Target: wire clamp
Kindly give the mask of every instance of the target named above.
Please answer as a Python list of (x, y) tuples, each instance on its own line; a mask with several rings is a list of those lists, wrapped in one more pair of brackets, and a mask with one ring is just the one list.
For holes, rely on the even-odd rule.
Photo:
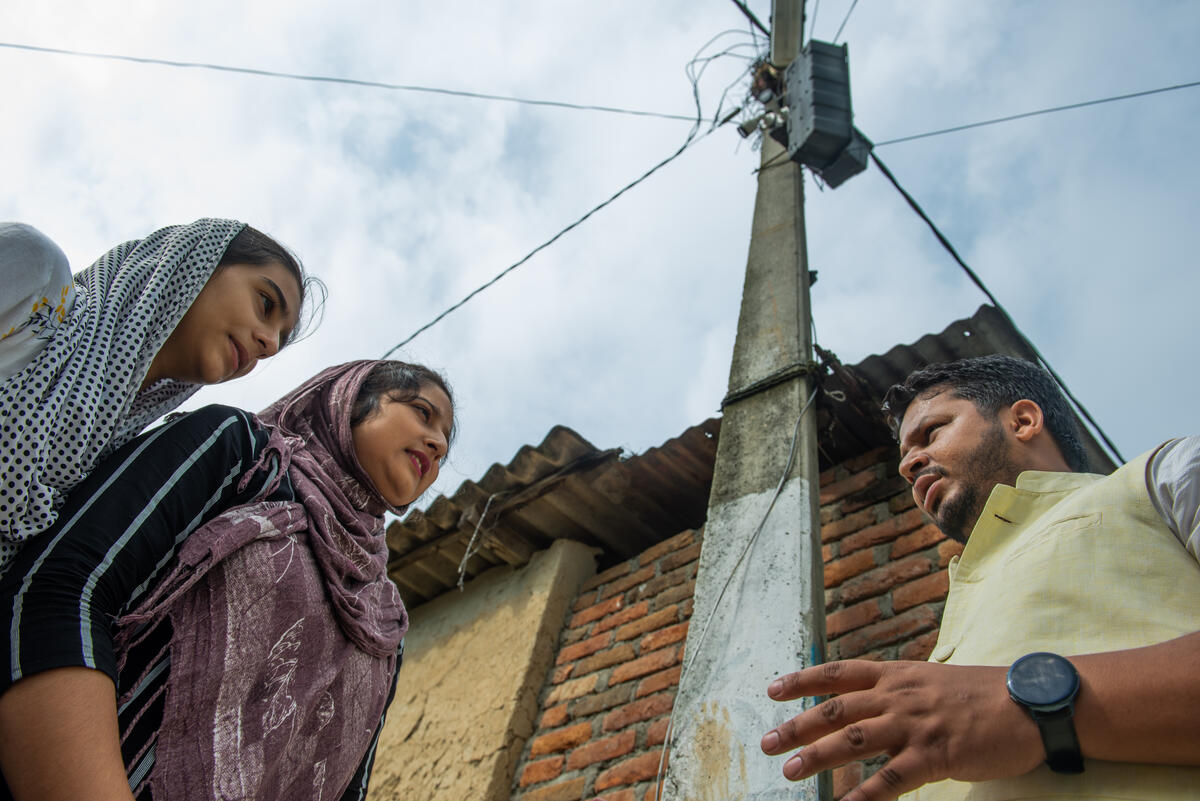
[(798, 361), (783, 368), (738, 390), (732, 391), (725, 396), (720, 405), (722, 411), (728, 406), (764, 391), (794, 378), (817, 374), (821, 366), (814, 361)]

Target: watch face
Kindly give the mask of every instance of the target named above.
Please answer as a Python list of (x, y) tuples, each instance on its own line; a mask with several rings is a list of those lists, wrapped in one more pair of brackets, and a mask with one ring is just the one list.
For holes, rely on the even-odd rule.
[(1011, 693), (1020, 701), (1031, 706), (1055, 705), (1071, 699), (1078, 690), (1079, 678), (1074, 666), (1066, 659), (1055, 654), (1039, 652), (1026, 655), (1013, 663), (1008, 674), (1008, 686)]

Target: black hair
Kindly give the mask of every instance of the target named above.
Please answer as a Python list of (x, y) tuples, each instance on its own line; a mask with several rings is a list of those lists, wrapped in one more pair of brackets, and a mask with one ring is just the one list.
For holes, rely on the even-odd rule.
[(1023, 399), (1033, 400), (1041, 408), (1047, 429), (1069, 467), (1075, 471), (1087, 471), (1088, 459), (1081, 440), (1078, 426), (1064, 396), (1049, 373), (1031, 362), (1003, 355), (988, 355), (931, 365), (913, 372), (900, 384), (893, 385), (885, 395), (882, 408), (895, 435), (910, 404), (921, 395), (936, 394), (937, 390), (947, 390), (955, 397), (972, 401), (981, 414), (993, 419), (1001, 409)]
[(453, 393), (446, 379), (439, 373), (422, 365), (391, 360), (379, 362), (369, 373), (361, 385), (352, 407), (350, 421), (352, 429), (378, 412), (384, 399), (396, 402), (405, 402), (417, 397), (423, 385), (431, 384), (442, 390), (450, 400), (452, 419), (447, 445), (452, 441), (456, 432), (453, 415), (454, 407)]
[[(245, 264), (259, 266), (278, 264), (284, 267), (296, 280), (299, 290), (298, 323), (285, 344), (291, 344), (297, 340), (299, 332), (308, 333), (309, 327), (315, 327), (314, 320), (318, 321), (328, 292), (319, 278), (307, 274), (299, 258), (289, 249), (273, 238), (247, 224), (230, 242), (217, 265), (216, 270), (235, 264)], [(306, 301), (310, 295), (310, 288), (320, 298), (305, 315)]]

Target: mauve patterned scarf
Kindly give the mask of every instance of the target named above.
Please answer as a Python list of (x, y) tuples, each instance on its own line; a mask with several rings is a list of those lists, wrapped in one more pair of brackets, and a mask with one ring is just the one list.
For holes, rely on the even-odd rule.
[[(396, 667), (396, 653), (409, 621), (398, 593), (386, 574), (387, 550), (383, 535), (385, 503), (354, 456), (349, 418), (359, 387), (377, 361), (358, 361), (325, 370), (259, 415), (272, 430), (269, 445), (249, 475), (259, 470), (288, 470), (298, 502), (264, 502), (228, 510), (189, 536), (180, 550), (178, 563), (141, 606), (118, 623), (124, 633), (169, 616), (173, 629), (170, 673), (151, 784), (158, 801), (213, 799), (336, 799), (345, 791), (379, 724)], [(123, 633), (117, 640), (119, 650), (131, 641)]]

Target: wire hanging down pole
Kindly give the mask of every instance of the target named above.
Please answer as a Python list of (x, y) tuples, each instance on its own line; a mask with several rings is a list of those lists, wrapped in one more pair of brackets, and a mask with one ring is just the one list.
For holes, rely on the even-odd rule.
[(1034, 354), (1038, 361), (1049, 373), (1087, 421), (1101, 438), (1120, 464), (1126, 461), (1118, 449), (1082, 403), (1070, 390), (1063, 379), (1051, 366), (1031, 340), (1021, 331), (1003, 306), (995, 297), (979, 277), (964, 261), (953, 246), (915, 200), (900, 184), (883, 162), (872, 151), (871, 158), (880, 170), (922, 220), (928, 225), (938, 240), (964, 271), (972, 282), (980, 289), (992, 304), (1003, 316)]

